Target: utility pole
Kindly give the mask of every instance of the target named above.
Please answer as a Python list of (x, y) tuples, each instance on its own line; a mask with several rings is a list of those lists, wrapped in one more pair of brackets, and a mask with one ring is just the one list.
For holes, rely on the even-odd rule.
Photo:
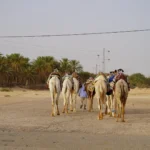
[(105, 47), (103, 50), (103, 71), (105, 74)]
[(99, 63), (100, 65), (99, 59), (100, 55), (98, 54), (97, 55), (98, 59), (98, 63), (97, 67), (98, 65), (97, 69), (98, 67), (97, 74), (100, 70), (100, 66)]
[(96, 69), (95, 73), (97, 74), (97, 63), (96, 65)]
[[(105, 59), (105, 48), (103, 48), (103, 71), (105, 74), (105, 61), (108, 60), (109, 61), (111, 59)], [(107, 50), (108, 53), (111, 51)]]
[(99, 60), (99, 56), (101, 55), (97, 54), (98, 60), (96, 60), (96, 74), (97, 74), (99, 70), (98, 68), (99, 64), (98, 66)]

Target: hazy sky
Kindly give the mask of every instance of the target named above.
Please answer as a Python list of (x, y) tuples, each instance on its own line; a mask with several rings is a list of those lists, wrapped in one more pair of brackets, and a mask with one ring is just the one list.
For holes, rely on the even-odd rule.
[[(91, 32), (99, 32), (125, 30), (142, 29), (150, 28), (150, 0), (77, 0), (0, 0), (0, 35), (28, 35), (51, 34), (76, 33)], [(97, 63), (99, 66), (102, 71), (102, 54), (103, 48), (110, 51), (110, 53), (106, 53), (106, 58), (110, 58), (110, 62), (106, 61), (106, 70), (110, 71), (115, 69), (122, 68), (129, 74), (133, 73), (140, 72), (150, 77), (150, 70), (148, 66), (150, 63), (150, 32), (139, 32), (137, 33), (133, 33), (98, 35), (85, 36), (63, 37), (35, 38), (0, 39), (0, 51), (2, 54), (19, 53), (32, 59), (36, 58), (38, 56), (53, 56), (58, 60), (65, 57), (78, 60), (83, 66), (85, 71), (95, 72), (95, 67)], [(100, 55), (99, 59), (97, 55)]]

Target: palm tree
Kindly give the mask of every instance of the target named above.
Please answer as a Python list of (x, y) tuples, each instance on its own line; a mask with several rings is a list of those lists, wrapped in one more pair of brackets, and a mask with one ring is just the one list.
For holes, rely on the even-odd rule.
[(74, 72), (80, 72), (84, 69), (83, 68), (80, 63), (79, 61), (75, 60), (70, 60), (71, 71)]
[(63, 72), (67, 71), (71, 71), (71, 69), (70, 62), (68, 58), (62, 58), (62, 60), (60, 60), (60, 68), (61, 72), (65, 73)]
[(0, 68), (0, 85), (2, 86), (4, 82), (3, 82), (5, 78), (5, 63), (4, 59), (5, 59), (1, 53), (0, 54), (0, 65), (1, 63)]
[(43, 56), (39, 57), (35, 60), (32, 62), (32, 64), (37, 74), (37, 78), (38, 82), (42, 82), (44, 83), (47, 78), (49, 74), (49, 73), (53, 71), (54, 67), (55, 66), (57, 62), (54, 58), (55, 57), (49, 56)]
[(36, 73), (32, 65), (30, 65), (24, 69), (23, 76), (23, 80), (26, 86), (30, 85), (34, 83), (35, 83), (36, 77)]
[(0, 65), (1, 63), (0, 68), (0, 85), (4, 86), (11, 85), (9, 84), (10, 82), (9, 81), (11, 77), (13, 72), (12, 71), (12, 70), (9, 65), (7, 61), (6, 57), (1, 54), (0, 55)]
[(17, 53), (13, 53), (15, 54), (6, 55), (7, 63), (11, 69), (13, 73), (13, 78), (15, 83), (18, 84), (20, 76), (24, 69), (28, 66), (29, 62), (29, 58), (26, 58), (21, 55)]

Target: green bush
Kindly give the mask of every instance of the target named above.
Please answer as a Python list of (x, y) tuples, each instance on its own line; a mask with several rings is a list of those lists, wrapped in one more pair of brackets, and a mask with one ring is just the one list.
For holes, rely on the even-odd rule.
[(150, 86), (150, 78), (145, 77), (143, 74), (140, 73), (136, 73), (129, 76), (129, 78), (130, 86), (133, 87), (145, 88), (149, 88)]
[(13, 90), (9, 88), (8, 88), (1, 88), (0, 91), (3, 92), (9, 92)]

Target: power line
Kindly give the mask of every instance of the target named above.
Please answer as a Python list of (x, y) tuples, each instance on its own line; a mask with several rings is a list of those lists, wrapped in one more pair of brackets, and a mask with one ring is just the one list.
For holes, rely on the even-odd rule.
[(28, 38), (43, 37), (41, 38), (46, 37), (54, 37), (69, 36), (80, 36), (95, 35), (110, 34), (126, 33), (141, 32), (143, 32), (150, 31), (150, 29), (143, 29), (139, 30), (133, 30), (119, 31), (104, 32), (98, 32), (84, 33), (79, 33), (65, 34), (58, 34), (44, 35), (29, 35), (15, 36), (0, 36), (0, 38)]

